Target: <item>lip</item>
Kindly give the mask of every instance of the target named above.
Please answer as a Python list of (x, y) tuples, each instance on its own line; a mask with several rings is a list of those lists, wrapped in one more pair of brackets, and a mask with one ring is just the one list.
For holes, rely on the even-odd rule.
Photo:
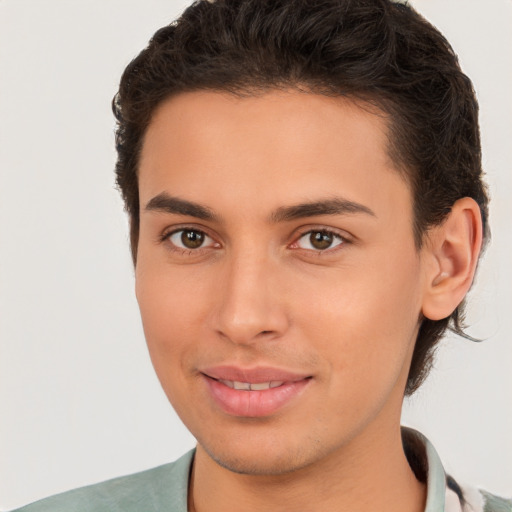
[(260, 366), (252, 368), (242, 368), (234, 366), (226, 366), (209, 367), (199, 371), (211, 378), (218, 380), (241, 381), (239, 382), (258, 383), (272, 381), (277, 381), (290, 382), (299, 381), (309, 377), (307, 374), (301, 374), (277, 368)]
[[(311, 376), (271, 367), (242, 368), (231, 366), (219, 366), (200, 370), (212, 401), (226, 413), (233, 416), (244, 417), (262, 417), (269, 416), (277, 412), (294, 400), (305, 390), (312, 380)], [(246, 390), (234, 389), (222, 381), (242, 382), (252, 384), (257, 384), (269, 382), (281, 384), (277, 386), (261, 390)]]

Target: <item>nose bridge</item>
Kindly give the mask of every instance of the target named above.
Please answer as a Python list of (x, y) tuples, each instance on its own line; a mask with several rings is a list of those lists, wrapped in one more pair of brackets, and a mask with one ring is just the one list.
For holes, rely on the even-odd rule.
[(254, 246), (249, 245), (232, 251), (226, 258), (224, 269), (222, 274), (220, 299), (217, 310), (217, 330), (224, 336), (236, 343), (250, 343), (262, 337), (278, 337), (283, 333), (287, 325), (286, 311), (280, 298), (279, 287), (279, 271), (278, 264), (266, 251)]

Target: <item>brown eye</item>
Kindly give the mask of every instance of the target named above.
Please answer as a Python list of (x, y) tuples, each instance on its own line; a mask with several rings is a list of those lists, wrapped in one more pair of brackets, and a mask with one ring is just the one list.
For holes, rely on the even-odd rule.
[(324, 250), (329, 248), (333, 242), (333, 238), (332, 234), (323, 232), (312, 232), (310, 235), (310, 242), (313, 247), (320, 250)]
[(172, 244), (181, 249), (186, 249), (190, 250), (199, 249), (206, 245), (210, 245), (214, 242), (210, 237), (203, 232), (195, 229), (183, 229), (173, 232), (169, 237), (169, 239)]
[(204, 233), (196, 231), (183, 231), (181, 235), (181, 241), (184, 246), (190, 249), (195, 249), (200, 247), (204, 241)]
[(318, 251), (324, 251), (337, 246), (343, 243), (343, 240), (341, 236), (335, 233), (328, 231), (319, 230), (315, 231), (311, 231), (301, 236), (297, 242), (297, 244), (300, 248)]

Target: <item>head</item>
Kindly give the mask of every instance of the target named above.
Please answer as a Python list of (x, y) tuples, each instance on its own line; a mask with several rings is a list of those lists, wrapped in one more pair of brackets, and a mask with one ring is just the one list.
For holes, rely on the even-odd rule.
[[(177, 22), (157, 32), (146, 49), (126, 68), (114, 106), (118, 121), (118, 181), (130, 216), (132, 249), (136, 271), (136, 290), (150, 354), (160, 381), (177, 412), (213, 460), (234, 471), (255, 474), (285, 472), (304, 467), (337, 452), (345, 461), (351, 450), (367, 443), (397, 430), (403, 396), (415, 390), (427, 373), (434, 348), (451, 319), (456, 329), (460, 322), (460, 304), (470, 286), (480, 248), (482, 225), (486, 226), (486, 198), (481, 178), (477, 109), (472, 89), (446, 40), (407, 6), (383, 1), (222, 1), (194, 3)], [(250, 391), (230, 390), (235, 381), (250, 387)], [(252, 389), (252, 385), (276, 386), (274, 391)]]
[[(145, 134), (156, 110), (165, 100), (184, 92), (201, 91), (222, 91), (237, 97), (257, 96), (272, 90), (294, 90), (354, 100), (382, 114), (387, 124), (387, 150), (397, 170), (409, 184), (413, 202), (413, 230), (416, 247), (421, 248), (430, 229), (442, 223), (456, 201), (464, 197), (473, 198), (480, 207), (485, 239), (487, 234), (487, 198), (482, 176), (477, 104), (470, 80), (462, 72), (452, 48), (441, 34), (409, 6), (385, 0), (279, 1), (219, 1), (197, 1), (175, 22), (157, 31), (148, 45), (126, 69), (113, 104), (118, 123), (117, 138), (117, 179), (130, 219), (132, 257), (136, 265), (139, 234), (139, 211), (138, 166)], [(428, 375), (436, 345), (448, 326), (461, 334), (464, 306), (463, 302), (447, 317), (436, 321), (422, 317), (405, 393), (413, 393)]]

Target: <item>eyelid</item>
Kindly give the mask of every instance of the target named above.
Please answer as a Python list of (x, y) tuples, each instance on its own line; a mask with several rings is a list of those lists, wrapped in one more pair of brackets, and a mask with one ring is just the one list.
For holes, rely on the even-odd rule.
[[(309, 225), (298, 228), (293, 235), (293, 241), (287, 246), (291, 249), (320, 254), (334, 252), (347, 244), (354, 243), (355, 237), (345, 231), (325, 225)], [(219, 248), (223, 245), (218, 241), (218, 236), (212, 234), (208, 228), (191, 224), (183, 224), (167, 227), (158, 237), (157, 242), (169, 244), (175, 252), (197, 253), (212, 248)], [(321, 249), (305, 249), (297, 246), (298, 241), (304, 236), (314, 232), (321, 232), (330, 234), (341, 240), (341, 243), (323, 250)], [(191, 249), (180, 247), (170, 241), (170, 236), (177, 233), (188, 230), (200, 232), (212, 240), (212, 243), (195, 249)]]
[[(171, 250), (188, 254), (193, 253), (199, 253), (204, 250), (212, 248), (217, 248), (221, 246), (220, 242), (218, 242), (217, 237), (210, 233), (210, 231), (202, 226), (198, 226), (191, 224), (185, 224), (181, 225), (176, 225), (166, 228), (158, 238), (158, 242), (162, 243), (166, 243), (171, 246)], [(192, 249), (178, 246), (170, 240), (170, 237), (175, 234), (184, 231), (195, 231), (203, 234), (213, 242), (195, 249)]]
[[(319, 225), (315, 225), (311, 226), (304, 226), (295, 232), (292, 243), (288, 246), (295, 250), (300, 250), (315, 253), (319, 254), (318, 255), (336, 251), (341, 249), (341, 247), (354, 242), (354, 237), (346, 232), (335, 228)], [(304, 236), (316, 232), (327, 233), (341, 240), (341, 243), (323, 250), (319, 249), (306, 249), (299, 247), (291, 247), (297, 245), (298, 241)]]

